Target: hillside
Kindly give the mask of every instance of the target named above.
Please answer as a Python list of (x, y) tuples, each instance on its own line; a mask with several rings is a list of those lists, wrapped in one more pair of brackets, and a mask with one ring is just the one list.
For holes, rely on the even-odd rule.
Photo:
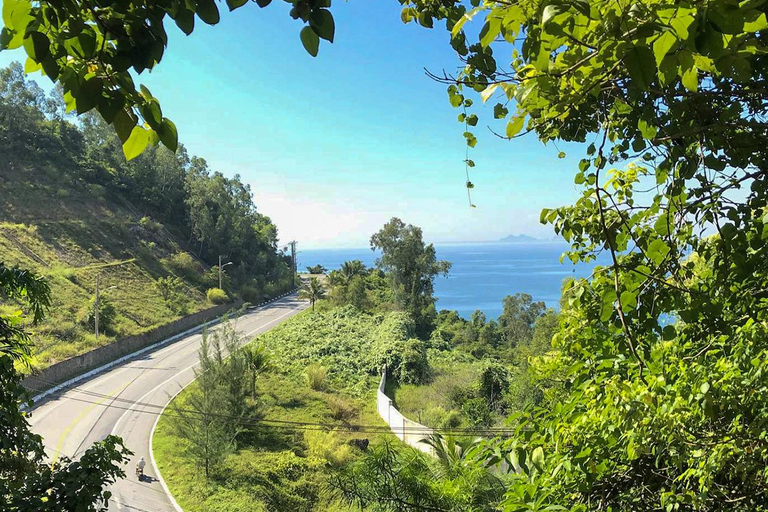
[[(8, 161), (0, 161), (3, 170), (0, 176), (0, 261), (32, 270), (49, 278), (54, 302), (47, 319), (33, 329), (36, 361), (39, 366), (45, 366), (112, 341), (115, 337), (139, 333), (206, 307), (204, 294), (195, 280), (172, 266), (184, 248), (155, 223), (142, 222), (140, 217), (127, 202), (96, 185), (75, 186), (51, 167), (20, 166)], [(95, 292), (97, 275), (105, 298), (116, 307), (116, 319), (98, 341), (84, 321)], [(165, 302), (155, 285), (156, 279), (175, 273), (179, 274), (184, 301), (179, 308)], [(189, 256), (196, 274), (202, 276), (203, 264)], [(100, 267), (129, 259), (136, 260), (125, 265)]]
[[(210, 169), (204, 159), (189, 155), (182, 145), (176, 153), (163, 148), (152, 148), (131, 162), (126, 162), (114, 132), (95, 115), (86, 115), (76, 120), (66, 112), (60, 97), (47, 97), (39, 87), (25, 78), (20, 64), (0, 70), (0, 261), (47, 276), (51, 286), (53, 305), (43, 323), (31, 327), (36, 367), (44, 367), (124, 336), (141, 333), (206, 307), (206, 291), (219, 285), (215, 265), (222, 254), (228, 263), (222, 284), (228, 294), (254, 303), (293, 287), (290, 258), (277, 249), (277, 230), (268, 217), (257, 212), (249, 187), (236, 176), (229, 178)], [(95, 337), (93, 312), (97, 278), (100, 282), (100, 338)], [(19, 305), (0, 300), (0, 310), (17, 310)], [(225, 300), (220, 292), (213, 300)]]

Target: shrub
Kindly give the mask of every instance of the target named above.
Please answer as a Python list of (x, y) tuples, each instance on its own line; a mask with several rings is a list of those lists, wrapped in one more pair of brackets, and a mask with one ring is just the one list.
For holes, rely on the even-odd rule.
[(456, 428), (460, 426), (462, 421), (462, 417), (460, 412), (455, 410), (450, 410), (444, 417), (439, 427), (443, 429), (449, 429)]
[(509, 387), (509, 377), (508, 370), (501, 364), (495, 361), (486, 363), (478, 379), (478, 387), (479, 395), (487, 401), (491, 407), (498, 403)]
[(149, 216), (143, 216), (139, 221), (139, 226), (148, 231), (155, 233), (159, 233), (163, 229), (163, 225), (159, 222), (155, 221)]
[(178, 252), (162, 260), (162, 263), (176, 275), (193, 280), (199, 280), (198, 272), (199, 268), (198, 264), (190, 254), (186, 252)]
[(427, 358), (426, 347), (420, 340), (412, 339), (402, 343), (402, 347), (401, 358), (397, 370), (396, 377), (401, 384), (421, 384), (427, 381), (429, 374), (429, 364)]
[(308, 386), (312, 389), (319, 391), (325, 389), (327, 374), (327, 369), (320, 365), (314, 364), (310, 364), (305, 371)]
[(209, 288), (206, 293), (206, 297), (209, 302), (213, 304), (222, 304), (227, 303), (229, 299), (226, 293), (222, 290), (218, 288)]
[[(99, 301), (99, 326), (100, 334), (112, 332), (117, 319), (117, 311), (114, 305), (106, 297), (102, 296)], [(80, 313), (80, 322), (91, 330), (95, 330), (95, 297), (88, 302), (88, 306)]]
[(350, 461), (352, 457), (352, 452), (351, 447), (340, 439), (338, 433), (331, 431), (327, 432), (320, 430), (308, 430), (304, 432), (304, 438), (308, 448), (308, 456), (321, 459), (335, 466), (341, 466)]
[(484, 427), (491, 425), (492, 419), (491, 410), (487, 402), (484, 398), (473, 398), (466, 401), (462, 407), (462, 413), (471, 426)]
[(327, 400), (327, 403), (330, 409), (330, 413), (332, 418), (339, 421), (347, 422), (357, 416), (357, 411), (351, 403), (344, 399), (334, 395), (330, 395)]
[(239, 294), (243, 301), (253, 304), (257, 304), (261, 302), (262, 294), (256, 286), (250, 285), (245, 285), (240, 288)]

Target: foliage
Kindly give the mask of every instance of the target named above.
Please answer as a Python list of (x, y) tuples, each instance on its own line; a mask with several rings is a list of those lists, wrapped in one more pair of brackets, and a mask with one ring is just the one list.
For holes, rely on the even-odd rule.
[[(563, 391), (547, 407), (521, 418), (519, 434), (497, 446), (519, 466), (500, 508), (507, 510), (765, 510), (768, 494), (765, 470), (768, 454), (763, 447), (765, 408), (763, 364), (766, 352), (766, 223), (765, 138), (766, 6), (759, 2), (605, 2), (474, 2), (471, 11), (459, 1), (405, 1), (404, 21), (443, 19), (464, 65), (457, 77), (444, 77), (452, 105), (469, 110), (475, 90), (486, 102), (499, 95), (493, 115), (506, 123), (505, 136), (512, 138), (529, 130), (543, 142), (586, 142), (586, 154), (573, 174), (581, 193), (574, 205), (542, 210), (541, 218), (572, 244), (569, 259), (589, 261), (605, 250), (612, 264), (595, 270), (590, 279), (569, 282), (555, 344), (562, 352), (556, 357), (545, 356), (533, 366), (558, 364)], [(478, 30), (464, 30), (472, 19), (480, 21)], [(478, 140), (468, 131), (467, 142), (472, 147)]]
[(311, 389), (320, 391), (324, 389), (326, 385), (327, 372), (327, 368), (317, 364), (311, 364), (306, 368), (305, 372), (307, 384)]
[(398, 351), (399, 358), (391, 361), (393, 365), (390, 375), (395, 378), (398, 382), (405, 384), (417, 384), (425, 382), (429, 378), (430, 371), (425, 344), (417, 339), (410, 339), (403, 343)]
[(519, 293), (514, 295), (505, 297), (503, 301), (503, 311), (499, 318), (499, 325), (504, 333), (506, 342), (513, 347), (523, 341), (531, 339), (533, 334), (533, 328), (537, 318), (541, 316), (546, 309), (545, 303), (541, 301), (533, 301), (531, 295), (524, 293)]
[[(426, 455), (411, 449), (385, 444), (374, 447), (364, 458), (344, 468), (333, 484), (346, 502), (361, 509), (384, 512), (417, 511), (448, 511), (461, 512), (494, 510), (504, 491), (503, 485), (475, 458), (478, 450), (471, 449), (471, 437), (465, 451), (457, 446), (456, 440), (445, 440), (448, 449), (441, 451), (447, 456), (438, 462)], [(442, 441), (435, 441), (436, 444), (442, 445)]]
[(209, 302), (213, 304), (223, 304), (229, 301), (229, 297), (227, 295), (225, 291), (218, 288), (209, 288), (206, 293), (206, 297)]
[[(115, 336), (140, 334), (205, 306), (204, 290), (219, 285), (216, 278), (208, 285), (201, 284), (200, 271), (216, 262), (219, 254), (229, 254), (235, 265), (226, 268), (234, 286), (227, 289), (236, 294), (241, 286), (251, 286), (278, 295), (294, 286), (289, 260), (277, 247), (277, 232), (273, 223), (255, 210), (248, 187), (237, 178), (218, 179), (203, 160), (188, 154), (182, 146), (175, 154), (163, 148), (152, 148), (130, 163), (126, 163), (115, 135), (94, 113), (85, 113), (74, 125), (57, 91), (50, 97), (24, 76), (23, 66), (14, 63), (0, 71), (0, 164), (5, 180), (0, 181), (0, 208), (4, 213), (0, 250), (0, 259), (12, 265), (18, 264), (47, 276), (57, 301), (48, 318), (32, 329), (32, 339), (35, 345), (35, 366), (45, 366), (113, 341)], [(95, 287), (93, 267), (135, 257), (136, 262), (112, 268), (103, 274), (104, 286), (117, 285), (120, 299), (114, 302), (119, 315), (112, 334), (97, 339), (78, 323), (80, 311), (92, 295)], [(188, 200), (194, 190), (194, 204), (207, 208), (206, 220), (226, 226), (228, 231), (213, 231), (213, 237), (198, 240)], [(183, 281), (183, 293), (189, 299), (168, 304), (155, 290), (154, 282), (170, 271)], [(13, 306), (15, 300), (3, 301), (4, 305)]]
[(270, 355), (264, 347), (258, 344), (248, 344), (240, 349), (244, 362), (250, 385), (252, 398), (256, 399), (256, 383), (258, 378), (261, 374), (272, 370), (273, 368)]
[(310, 266), (305, 267), (307, 268), (308, 273), (313, 274), (326, 274), (328, 271), (325, 267), (319, 264), (318, 265)]
[(436, 260), (434, 245), (423, 242), (421, 229), (412, 225), (407, 225), (397, 218), (392, 218), (382, 229), (370, 238), (371, 249), (381, 251), (381, 257), (377, 259), (377, 265), (385, 271), (392, 287), (397, 305), (409, 314), (415, 323), (417, 334), (425, 340), (432, 331), (435, 313), (434, 280), (437, 275), (447, 275), (451, 265), (449, 262)]
[(358, 415), (358, 411), (356, 409), (348, 400), (334, 395), (328, 396), (328, 404), (330, 412), (330, 416), (334, 419), (342, 422), (347, 423)]
[(302, 288), (299, 292), (299, 298), (309, 300), (311, 304), (313, 313), (314, 311), (315, 303), (324, 298), (326, 293), (323, 285), (318, 278), (313, 277), (307, 282), (305, 282)]
[[(187, 36), (194, 30), (195, 18), (211, 26), (220, 21), (219, 9), (214, 1), (193, 4), (171, 1), (162, 5), (131, 3), (88, 6), (44, 2), (34, 3), (27, 0), (3, 0), (3, 28), (0, 34), (0, 50), (23, 48), (28, 57), (26, 67), (29, 72), (39, 71), (61, 87), (68, 111), (75, 111), (80, 114), (94, 110), (112, 127), (120, 140), (126, 160), (133, 159), (160, 142), (172, 151), (178, 148), (178, 135), (175, 124), (163, 115), (159, 102), (145, 86), (136, 87), (133, 76), (154, 68), (162, 59), (168, 40), (165, 24), (168, 16)], [(330, 2), (300, 2), (293, 3), (289, 16), (306, 24), (299, 35), (305, 49), (313, 56), (317, 56), (320, 38), (333, 42), (335, 29), (333, 17), (328, 9)], [(246, 5), (243, 1), (229, 0), (227, 7), (231, 11)], [(266, 7), (271, 0), (258, 0), (259, 7)]]
[(394, 298), (383, 272), (375, 269), (367, 269), (361, 260), (351, 260), (343, 263), (340, 269), (331, 271), (328, 275), (328, 280), (331, 286), (330, 295), (331, 301), (337, 305), (343, 305), (350, 304), (361, 310), (372, 311), (380, 311), (392, 309)]
[[(108, 298), (101, 294), (98, 305), (99, 319), (99, 328), (100, 332), (108, 333), (113, 332), (115, 326), (117, 322), (117, 310), (113, 302)], [(96, 300), (94, 296), (81, 314), (81, 323), (91, 330), (95, 330), (95, 324)]]
[[(3, 441), (0, 451), (0, 498), (6, 511), (25, 511), (48, 510), (55, 512), (106, 510), (111, 493), (106, 489), (119, 478), (125, 476), (121, 466), (126, 463), (131, 453), (116, 436), (109, 436), (87, 448), (77, 462), (62, 456), (54, 466), (47, 460), (42, 438), (30, 430), (28, 419), (29, 413), (21, 410), (22, 405), (31, 406), (28, 394), (21, 384), (21, 377), (14, 363), (29, 364), (28, 335), (18, 321), (22, 317), (18, 314), (8, 315), (0, 314), (0, 407), (0, 437)], [(28, 271), (17, 268), (9, 268), (0, 262), (0, 293), (24, 300), (33, 320), (41, 320), (51, 303), (49, 287), (45, 280)]]
[(312, 430), (308, 430), (304, 432), (304, 439), (307, 445), (308, 456), (323, 460), (334, 466), (342, 466), (350, 461), (352, 456), (350, 445), (343, 442), (335, 431)]
[(497, 362), (487, 362), (484, 367), (480, 375), (478, 385), (478, 390), (480, 397), (484, 398), (490, 407), (493, 408), (501, 401), (503, 395), (507, 390), (509, 386), (509, 376), (507, 368), (503, 365)]
[(461, 410), (462, 414), (467, 420), (470, 425), (476, 427), (485, 427), (490, 426), (493, 420), (491, 408), (488, 402), (485, 398), (470, 398), (463, 402)]

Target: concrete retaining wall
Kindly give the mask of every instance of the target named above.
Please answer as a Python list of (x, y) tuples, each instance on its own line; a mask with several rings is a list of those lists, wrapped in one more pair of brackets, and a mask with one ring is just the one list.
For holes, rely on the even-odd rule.
[(425, 426), (411, 420), (402, 415), (394, 406), (391, 399), (385, 394), (386, 378), (386, 371), (384, 369), (377, 392), (377, 410), (381, 418), (388, 424), (394, 435), (407, 444), (421, 451), (429, 454), (433, 454), (433, 448), (421, 441), (427, 438), (435, 432), (434, 429)]
[(39, 372), (24, 379), (21, 384), (33, 394), (49, 389), (54, 385), (68, 380), (129, 354), (191, 329), (241, 306), (242, 302), (238, 301), (233, 303), (219, 305), (179, 319), (142, 334), (119, 339), (112, 343), (55, 364)]

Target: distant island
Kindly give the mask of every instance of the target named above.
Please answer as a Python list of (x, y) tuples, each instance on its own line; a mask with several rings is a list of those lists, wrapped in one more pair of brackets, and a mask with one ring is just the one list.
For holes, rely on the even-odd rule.
[(541, 242), (542, 240), (526, 235), (516, 235), (512, 234), (507, 236), (500, 239), (499, 242), (514, 243), (522, 243)]

